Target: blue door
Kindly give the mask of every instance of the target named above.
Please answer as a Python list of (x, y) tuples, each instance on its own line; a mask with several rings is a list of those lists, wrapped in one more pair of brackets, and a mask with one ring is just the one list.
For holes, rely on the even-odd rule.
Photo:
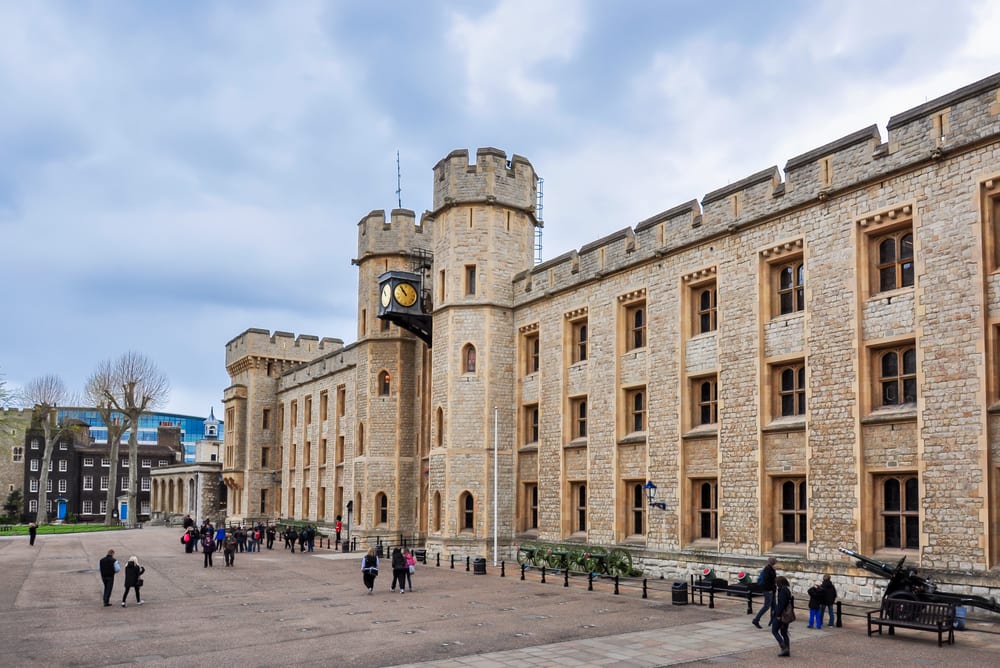
[(66, 499), (60, 498), (57, 501), (57, 520), (65, 520), (67, 513), (67, 503)]
[(119, 516), (120, 520), (124, 522), (128, 519), (128, 506), (127, 502), (121, 502), (119, 505)]

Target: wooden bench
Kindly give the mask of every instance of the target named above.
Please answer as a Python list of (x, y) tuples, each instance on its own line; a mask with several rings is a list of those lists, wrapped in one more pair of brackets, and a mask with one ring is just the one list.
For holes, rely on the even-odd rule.
[(888, 597), (883, 599), (881, 608), (867, 612), (868, 636), (872, 635), (873, 627), (877, 627), (878, 633), (881, 634), (883, 626), (888, 626), (888, 635), (893, 635), (896, 627), (937, 632), (939, 647), (943, 646), (943, 640), (946, 633), (948, 644), (954, 644), (955, 605), (950, 603), (938, 603)]

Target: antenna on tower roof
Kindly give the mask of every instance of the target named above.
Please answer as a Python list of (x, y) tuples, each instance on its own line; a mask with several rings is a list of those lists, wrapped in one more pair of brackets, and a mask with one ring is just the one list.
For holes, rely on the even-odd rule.
[(400, 160), (399, 152), (397, 149), (396, 163), (397, 161), (397, 187), (396, 191), (398, 208), (402, 209), (401, 198), (401, 183)]

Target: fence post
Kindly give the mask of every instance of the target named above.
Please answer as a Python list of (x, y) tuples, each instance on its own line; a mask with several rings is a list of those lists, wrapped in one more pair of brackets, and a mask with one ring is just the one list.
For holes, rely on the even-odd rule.
[(501, 571), (500, 575), (501, 577), (505, 577), (505, 563), (506, 562), (502, 561), (500, 563)]
[(523, 581), (525, 580), (525, 573), (527, 566), (527, 564), (523, 563), (520, 565), (521, 575), (520, 580)]
[(614, 595), (618, 595), (619, 593), (619, 576), (615, 574), (614, 579)]
[(564, 571), (564, 587), (569, 587), (569, 571), (568, 566)]
[(836, 627), (841, 629), (842, 625), (842, 602), (838, 600), (836, 603)]
[(438, 552), (436, 556), (436, 567), (440, 567), (440, 552)]
[(546, 569), (544, 565), (541, 569), (541, 583), (545, 583), (546, 582), (545, 577)]
[(642, 586), (642, 596), (643, 600), (648, 598), (647, 593), (647, 579), (643, 577)]
[(747, 595), (747, 614), (749, 615), (753, 613), (752, 606), (752, 593), (748, 586)]
[(713, 609), (715, 607), (714, 602), (714, 587), (712, 587), (709, 591), (709, 609)]
[(594, 572), (590, 572), (589, 574), (588, 572), (588, 591), (593, 591)]
[(451, 553), (450, 558), (450, 568), (453, 569), (454, 569), (454, 559), (455, 555)]
[(466, 572), (469, 572), (470, 570), (470, 561), (471, 559), (468, 555), (466, 558)]

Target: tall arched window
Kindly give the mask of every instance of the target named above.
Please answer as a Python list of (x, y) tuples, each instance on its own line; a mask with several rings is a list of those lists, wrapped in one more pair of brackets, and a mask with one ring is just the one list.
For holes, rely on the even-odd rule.
[(379, 492), (375, 498), (375, 505), (378, 515), (376, 523), (380, 526), (388, 525), (388, 505), (386, 493)]
[(354, 512), (357, 519), (357, 524), (362, 525), (363, 524), (362, 505), (362, 497), (360, 492), (355, 494), (354, 507)]
[(442, 447), (443, 445), (444, 421), (443, 408), (438, 407), (435, 412), (435, 427), (436, 431), (435, 438), (435, 447)]
[(383, 370), (378, 374), (378, 396), (388, 396), (390, 393), (391, 384), (389, 371)]
[(433, 530), (440, 533), (442, 525), (442, 505), (440, 492), (435, 491), (433, 498)]
[(476, 351), (475, 346), (470, 343), (465, 345), (462, 352), (462, 369), (464, 373), (476, 373)]
[(359, 422), (357, 432), (356, 446), (357, 456), (363, 456), (365, 451), (365, 430), (363, 422)]
[(461, 520), (460, 531), (467, 532), (474, 531), (474, 498), (470, 492), (463, 492), (459, 500), (459, 506), (461, 514)]

